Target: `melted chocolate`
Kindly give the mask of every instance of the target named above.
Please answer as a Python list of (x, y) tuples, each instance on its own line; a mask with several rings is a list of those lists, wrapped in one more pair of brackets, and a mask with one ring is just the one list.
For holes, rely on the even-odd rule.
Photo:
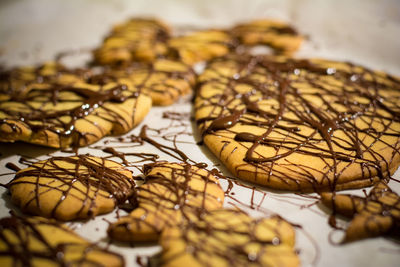
[[(184, 162), (195, 162), (189, 158), (183, 151), (177, 148), (176, 142), (174, 139), (172, 146), (165, 145), (148, 136), (147, 132), (149, 128), (145, 124), (141, 129), (139, 136), (134, 134), (124, 137), (118, 138), (118, 141), (122, 143), (127, 143), (132, 145), (136, 143), (141, 145), (147, 143), (151, 145), (160, 151), (172, 157), (177, 160)], [(164, 135), (162, 139), (169, 140)], [(123, 159), (115, 153), (115, 155)], [(156, 160), (158, 157), (152, 159)]]
[(205, 133), (205, 134), (216, 131), (230, 128), (234, 126), (240, 119), (245, 112), (245, 110), (242, 110), (238, 111), (234, 111), (233, 114), (225, 116), (223, 115), (213, 120), (209, 127), (207, 129)]
[(5, 167), (7, 167), (7, 168), (16, 172), (22, 169), (13, 163), (11, 162), (7, 162), (9, 163), (6, 163)]

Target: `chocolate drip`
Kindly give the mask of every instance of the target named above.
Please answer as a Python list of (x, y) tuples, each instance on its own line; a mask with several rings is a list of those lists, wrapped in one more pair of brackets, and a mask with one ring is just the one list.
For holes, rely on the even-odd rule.
[(119, 142), (127, 143), (137, 143), (142, 144), (146, 142), (147, 143), (153, 146), (160, 151), (174, 158), (183, 162), (189, 162), (187, 161), (193, 162), (183, 151), (177, 148), (175, 141), (174, 142), (173, 146), (164, 145), (149, 137), (147, 133), (148, 129), (148, 125), (144, 125), (141, 129), (140, 134), (138, 135), (131, 135), (127, 137), (123, 138), (119, 138)]
[(7, 167), (7, 168), (16, 172), (17, 172), (22, 169), (13, 163), (11, 162), (7, 162), (9, 163), (6, 163), (5, 167)]
[[(137, 241), (141, 238), (139, 234), (141, 227), (145, 226), (152, 229), (157, 237), (165, 227), (185, 224), (194, 218), (199, 218), (208, 211), (221, 208), (223, 203), (223, 191), (216, 179), (211, 172), (201, 168), (202, 166), (195, 167), (188, 163), (178, 163), (156, 162), (158, 163), (147, 164), (143, 166), (143, 172), (146, 177), (144, 184), (137, 188), (137, 200), (138, 208), (133, 210), (131, 214), (125, 218), (122, 222), (110, 225), (109, 232), (110, 236), (119, 240), (130, 240), (129, 237)], [(122, 229), (127, 236), (131, 232), (132, 237), (119, 235)], [(154, 216), (158, 219), (155, 221), (146, 218), (154, 218)], [(154, 234), (149, 237), (154, 242)], [(139, 237), (134, 237), (137, 233)], [(147, 231), (142, 235), (146, 235)]]
[[(162, 152), (181, 162), (187, 162), (192, 164), (201, 168), (205, 168), (206, 164), (196, 162), (180, 149), (178, 138), (182, 135), (192, 135), (190, 127), (191, 127), (189, 119), (190, 115), (189, 113), (169, 112), (164, 112), (161, 118), (171, 121), (167, 127), (157, 128), (149, 128), (148, 125), (144, 125), (141, 129), (139, 135), (132, 134), (114, 138), (105, 143), (115, 143), (113, 147), (105, 146), (97, 146), (103, 151), (112, 155), (106, 158), (117, 157), (127, 166), (137, 167), (141, 169), (141, 165), (136, 163), (158, 162), (162, 157), (160, 153), (156, 153), (130, 152), (122, 152), (118, 151), (118, 148), (129, 148), (134, 149), (145, 144), (149, 144), (154, 147), (157, 151)], [(161, 143), (157, 140), (161, 138), (167, 142), (165, 143)], [(149, 132), (155, 132), (156, 136), (149, 135)], [(129, 156), (133, 156), (135, 158), (139, 158), (139, 160), (129, 158)], [(181, 142), (187, 144), (189, 142), (183, 141)]]
[(215, 131), (228, 129), (232, 127), (239, 121), (241, 117), (245, 112), (245, 110), (241, 110), (239, 111), (235, 111), (230, 115), (222, 116), (213, 120), (213, 121), (204, 133), (203, 135), (211, 132), (215, 132)]
[(298, 33), (293, 27), (287, 26), (283, 26), (285, 27), (271, 27), (270, 29), (280, 34), (286, 34), (293, 35), (297, 35)]
[(159, 160), (159, 155), (150, 153), (126, 153), (120, 152), (115, 149), (112, 147), (107, 147), (102, 149), (102, 151), (107, 153), (112, 154), (112, 157), (116, 157), (122, 160), (122, 163), (127, 166), (133, 166), (132, 162), (127, 159), (128, 156), (132, 156), (140, 158), (142, 160), (136, 161), (134, 163), (138, 163), (148, 161), (156, 162), (158, 158)]

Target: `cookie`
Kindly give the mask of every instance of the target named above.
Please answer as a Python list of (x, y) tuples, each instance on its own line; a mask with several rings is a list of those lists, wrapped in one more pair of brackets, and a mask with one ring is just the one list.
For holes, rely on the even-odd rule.
[(22, 211), (39, 216), (55, 218), (59, 220), (66, 221), (78, 219), (86, 219), (112, 211), (117, 205), (125, 202), (133, 193), (135, 184), (132, 177), (132, 173), (121, 165), (112, 161), (96, 157), (83, 155), (71, 157), (53, 157), (33, 164), (29, 167), (18, 171), (12, 181), (6, 185), (11, 194), (11, 199), (13, 203), (20, 207)]
[(86, 146), (97, 141), (103, 137), (111, 134), (116, 135), (128, 132), (144, 118), (151, 106), (151, 98), (141, 92), (128, 81), (118, 81), (100, 85), (88, 82), (86, 76), (74, 71), (67, 71), (62, 65), (51, 63), (35, 68), (18, 68), (0, 75), (0, 141), (7, 142), (22, 141), (57, 148)]
[(258, 266), (300, 266), (300, 261), (294, 249), (295, 239), (295, 233), (293, 228), (289, 223), (278, 217), (253, 219), (241, 210), (213, 210), (200, 219), (192, 221), (183, 227), (169, 227), (161, 234), (160, 243), (162, 247), (161, 262), (161, 266)]
[(0, 265), (3, 266), (115, 266), (125, 266), (124, 258), (120, 255), (99, 247), (82, 238), (65, 226), (60, 224), (53, 220), (37, 217), (25, 218), (13, 216), (0, 219)]
[(106, 68), (100, 72), (100, 75), (93, 75), (90, 80), (96, 80), (100, 79), (103, 83), (114, 82), (117, 80), (128, 80), (135, 87), (143, 93), (150, 95), (152, 99), (153, 105), (162, 105), (160, 106), (170, 105), (177, 101), (180, 97), (191, 92), (195, 79), (195, 75), (192, 69), (188, 66), (178, 61), (163, 59), (159, 59), (150, 64), (140, 64), (136, 63), (128, 66), (120, 67)]
[(315, 59), (292, 59), (281, 57), (261, 56), (255, 57), (234, 55), (216, 60), (210, 64), (199, 78), (199, 84), (195, 102), (195, 117), (204, 142), (208, 147), (229, 169), (234, 175), (245, 180), (277, 189), (299, 191), (330, 191), (364, 187), (389, 178), (400, 165), (400, 78), (349, 63)]
[(207, 61), (211, 59), (225, 55), (230, 52), (230, 50), (233, 46), (233, 41), (230, 35), (224, 31), (218, 30), (204, 30), (190, 33), (182, 36), (171, 38), (168, 42), (169, 50), (170, 48), (172, 54), (177, 56), (179, 60), (187, 64), (192, 65), (199, 62), (203, 61)]
[(159, 57), (166, 54), (168, 50), (166, 44), (170, 34), (170, 30), (168, 26), (159, 20), (153, 19), (148, 19), (132, 18), (126, 22), (115, 26), (105, 39), (100, 47), (93, 52), (94, 62), (101, 65), (108, 65), (123, 64), (138, 61), (150, 62)]
[(110, 225), (108, 231), (109, 236), (114, 240), (127, 241), (157, 241), (161, 232), (165, 227), (196, 219), (206, 211), (221, 208), (224, 198), (224, 193), (219, 184), (218, 180), (207, 170), (185, 163), (156, 163), (145, 168), (146, 179), (144, 184), (137, 188), (137, 207), (127, 216), (120, 218), (117, 222)]
[(274, 49), (277, 53), (282, 54), (289, 55), (298, 50), (304, 38), (291, 26), (283, 22), (275, 20), (262, 19), (260, 20), (255, 20), (250, 22), (237, 25), (231, 29), (232, 36), (237, 39), (239, 43), (250, 46), (261, 45), (266, 45)]
[(389, 186), (382, 182), (378, 182), (372, 189), (366, 198), (346, 194), (324, 193), (321, 194), (321, 199), (323, 204), (333, 209), (335, 213), (341, 214), (352, 219), (346, 231), (343, 242), (350, 242), (371, 237), (396, 233), (399, 234), (400, 226), (400, 199), (398, 194), (391, 190)]

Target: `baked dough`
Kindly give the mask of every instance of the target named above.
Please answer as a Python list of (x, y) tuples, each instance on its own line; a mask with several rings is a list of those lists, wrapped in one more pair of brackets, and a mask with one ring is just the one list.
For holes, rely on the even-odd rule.
[(71, 157), (53, 157), (46, 160), (37, 162), (28, 167), (17, 172), (13, 180), (7, 184), (13, 202), (23, 211), (28, 213), (45, 217), (53, 218), (64, 221), (79, 219), (88, 219), (100, 214), (111, 212), (118, 204), (122, 204), (130, 197), (134, 194), (134, 183), (131, 172), (116, 162), (96, 157), (83, 155)]
[(349, 63), (315, 59), (293, 59), (281, 57), (263, 56), (255, 57), (234, 55), (211, 62), (199, 79), (199, 86), (195, 101), (195, 117), (204, 142), (208, 147), (229, 169), (234, 175), (245, 180), (277, 189), (300, 191), (330, 191), (369, 186), (380, 180), (387, 180), (399, 166), (400, 158), (400, 82), (399, 78)]

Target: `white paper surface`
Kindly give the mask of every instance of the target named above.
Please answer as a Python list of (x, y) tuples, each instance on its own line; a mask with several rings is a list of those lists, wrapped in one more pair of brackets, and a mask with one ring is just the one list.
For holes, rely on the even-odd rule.
[[(235, 23), (258, 18), (279, 18), (289, 22), (309, 38), (296, 56), (300, 57), (320, 57), (354, 62), (375, 69), (380, 69), (395, 75), (400, 75), (400, 2), (395, 0), (391, 1), (312, 1), (308, 0), (278, 1), (239, 1), (217, 0), (197, 1), (193, 0), (155, 1), (146, 0), (138, 1), (53, 1), (49, 0), (29, 1), (4, 1), (0, 1), (0, 62), (9, 66), (31, 64), (53, 59), (56, 53), (66, 51), (92, 48), (100, 44), (104, 36), (110, 29), (112, 25), (133, 16), (155, 16), (178, 28), (191, 27), (229, 27)], [(255, 191), (248, 187), (234, 186), (232, 199), (227, 198), (226, 205), (242, 203), (256, 208), (248, 210), (255, 216), (277, 213), (291, 222), (303, 226), (297, 230), (296, 248), (300, 251), (302, 266), (398, 266), (400, 258), (400, 246), (386, 238), (369, 239), (342, 246), (333, 245), (329, 242), (330, 236), (335, 240), (339, 240), (341, 233), (333, 231), (328, 222), (329, 211), (318, 204), (314, 204), (315, 198), (307, 198), (291, 193), (282, 193), (258, 187)], [(163, 112), (170, 111), (190, 114), (192, 110), (189, 99), (185, 98), (178, 103), (169, 107), (154, 107), (143, 122), (127, 135), (138, 134), (142, 126), (146, 125), (154, 129), (160, 129), (163, 136), (178, 136), (178, 148), (183, 151), (194, 161), (207, 163), (210, 169), (214, 167), (224, 170), (216, 158), (203, 146), (195, 145), (199, 138), (194, 125), (187, 119), (182, 123), (162, 118)], [(10, 144), (0, 143), (0, 174), (11, 173), (0, 177), (1, 182), (5, 183), (13, 177), (12, 172), (4, 166), (8, 162), (17, 163), (20, 154), (41, 159), (48, 158), (46, 154), (53, 151), (55, 155), (66, 155), (65, 153), (23, 143)], [(107, 243), (106, 235), (107, 221), (115, 221), (115, 214), (111, 213), (87, 222), (68, 223), (80, 234), (94, 242)], [(124, 254), (127, 266), (136, 266), (136, 255), (153, 255), (159, 251), (159, 246), (132, 247), (128, 244), (112, 244), (109, 249)], [(164, 160), (177, 161), (149, 145), (138, 147), (117, 148), (121, 151), (156, 153)], [(14, 209), (4, 188), (0, 188), (0, 218), (9, 215), (9, 209)], [(88, 57), (87, 53), (82, 56), (67, 58), (67, 63), (77, 65)], [(108, 155), (97, 149), (83, 148), (78, 153), (89, 153), (101, 156)], [(91, 146), (91, 148), (116, 139), (106, 138)], [(400, 193), (400, 185), (392, 181), (389, 185)], [(174, 144), (160, 138), (152, 137), (156, 140), (170, 146)], [(354, 190), (348, 192), (360, 194), (362, 190)], [(160, 135), (149, 130), (149, 135)], [(122, 144), (112, 143), (116, 148)], [(228, 183), (221, 181), (225, 188)], [(194, 131), (194, 136), (186, 134)], [(394, 177), (399, 178), (399, 170)]]

